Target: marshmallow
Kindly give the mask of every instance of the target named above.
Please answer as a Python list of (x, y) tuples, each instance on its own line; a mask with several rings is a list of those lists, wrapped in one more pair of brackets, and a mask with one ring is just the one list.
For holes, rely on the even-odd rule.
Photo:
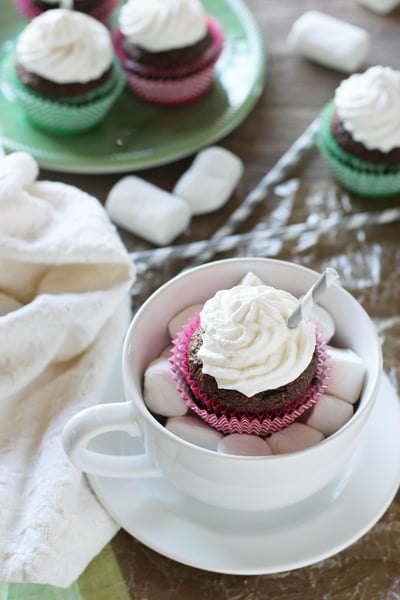
[(105, 208), (111, 220), (118, 225), (156, 245), (167, 245), (176, 237), (183, 232), (190, 222), (190, 209), (185, 201), (135, 176), (127, 176), (118, 181), (111, 189), (106, 200)]
[(199, 152), (191, 166), (179, 179), (172, 192), (182, 198), (189, 204), (193, 215), (206, 213), (214, 211), (223, 206), (229, 198), (237, 185), (243, 173), (243, 163), (238, 157), (228, 150), (218, 147), (210, 147)]
[(230, 434), (220, 440), (217, 449), (218, 452), (236, 455), (253, 456), (265, 456), (272, 455), (272, 451), (267, 441), (254, 435), (242, 434)]
[(285, 428), (274, 433), (268, 438), (268, 442), (274, 454), (285, 454), (305, 449), (318, 443), (324, 439), (324, 437), (322, 433), (311, 427), (301, 423), (295, 422)]
[(354, 404), (360, 397), (365, 375), (365, 366), (362, 360), (350, 349), (341, 349), (328, 346), (327, 351), (331, 361), (331, 368), (326, 391), (327, 393), (340, 398)]
[(169, 344), (160, 352), (159, 357), (170, 358), (171, 356), (171, 352), (173, 348), (173, 344)]
[(167, 420), (166, 427), (169, 431), (181, 438), (189, 442), (207, 449), (216, 451), (219, 443), (223, 436), (223, 434), (214, 429), (198, 417), (190, 415), (183, 416), (172, 417)]
[(143, 393), (145, 403), (148, 409), (157, 414), (164, 416), (179, 416), (184, 415), (187, 411), (187, 407), (176, 388), (176, 384), (168, 358), (160, 357), (151, 362), (144, 373), (144, 382)]
[(400, 0), (356, 0), (361, 4), (375, 12), (382, 14), (386, 14), (390, 12), (400, 4)]
[(336, 432), (352, 417), (354, 410), (353, 405), (346, 401), (328, 394), (323, 394), (311, 410), (306, 412), (308, 416), (304, 423), (320, 432), (326, 437)]
[(289, 46), (297, 53), (311, 60), (331, 68), (350, 73), (358, 69), (366, 59), (370, 43), (370, 36), (366, 30), (318, 11), (311, 10), (305, 13), (295, 21), (291, 29), (288, 40)]
[(168, 323), (168, 330), (171, 338), (174, 339), (178, 333), (191, 317), (200, 312), (204, 304), (197, 304), (195, 305), (191, 305), (185, 308), (174, 316)]

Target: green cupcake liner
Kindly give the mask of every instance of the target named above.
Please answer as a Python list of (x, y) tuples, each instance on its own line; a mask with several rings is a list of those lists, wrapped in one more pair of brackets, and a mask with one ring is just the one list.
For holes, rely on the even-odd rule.
[(316, 139), (317, 147), (328, 164), (336, 180), (346, 189), (358, 195), (373, 198), (392, 196), (400, 194), (400, 165), (398, 168), (385, 164), (376, 164), (361, 160), (340, 148), (330, 133), (330, 120), (334, 104), (330, 102), (322, 111), (320, 119), (320, 127)]
[(64, 134), (76, 134), (92, 129), (100, 122), (111, 108), (123, 90), (125, 83), (121, 68), (116, 58), (113, 63), (113, 70), (110, 78), (107, 82), (97, 89), (74, 98), (62, 98), (52, 99), (34, 92), (21, 84), (16, 74), (14, 65), (15, 57), (10, 55), (4, 65), (7, 80), (14, 95), (21, 108), (33, 124), (42, 129), (51, 133)]

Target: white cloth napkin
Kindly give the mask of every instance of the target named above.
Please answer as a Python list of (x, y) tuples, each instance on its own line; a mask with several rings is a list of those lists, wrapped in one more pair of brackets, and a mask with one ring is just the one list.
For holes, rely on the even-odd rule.
[(71, 465), (62, 448), (61, 433), (64, 425), (71, 416), (83, 408), (99, 401), (129, 320), (128, 292), (135, 275), (135, 268), (99, 201), (74, 187), (51, 181), (37, 181), (38, 167), (30, 155), (23, 153), (5, 154), (0, 152), (0, 580), (4, 582), (46, 583), (63, 587), (70, 585), (119, 528), (94, 496), (84, 475)]

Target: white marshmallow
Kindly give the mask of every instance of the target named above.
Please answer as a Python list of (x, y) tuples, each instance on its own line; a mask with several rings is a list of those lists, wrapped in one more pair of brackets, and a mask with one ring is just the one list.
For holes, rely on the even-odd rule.
[(214, 146), (207, 148), (198, 153), (191, 166), (179, 179), (172, 192), (182, 198), (189, 204), (193, 215), (202, 214), (214, 211), (223, 206), (228, 200), (243, 174), (243, 163), (235, 154), (223, 148)]
[(272, 455), (272, 450), (267, 441), (255, 435), (241, 434), (230, 434), (221, 439), (218, 445), (217, 452), (237, 455), (252, 456), (265, 456)]
[(328, 394), (323, 394), (313, 408), (309, 411), (309, 415), (305, 422), (309, 426), (320, 432), (326, 437), (338, 431), (345, 423), (349, 421), (353, 414), (354, 408), (352, 404), (344, 400)]
[(305, 449), (318, 443), (324, 439), (323, 434), (315, 429), (304, 424), (295, 422), (285, 428), (274, 433), (268, 438), (268, 442), (274, 454), (285, 454)]
[(135, 176), (127, 176), (118, 181), (109, 192), (105, 206), (108, 214), (112, 221), (118, 225), (156, 245), (166, 245), (185, 230), (189, 223), (191, 216), (189, 207), (185, 201)]
[(319, 332), (325, 341), (328, 342), (331, 340), (334, 335), (335, 331), (335, 324), (333, 318), (329, 312), (325, 309), (317, 304), (314, 304), (311, 309), (310, 318), (312, 320), (317, 324)]
[(382, 14), (386, 14), (390, 12), (400, 4), (400, 0), (356, 0), (361, 4), (375, 12)]
[(144, 386), (143, 391), (145, 403), (149, 410), (157, 414), (164, 416), (177, 416), (184, 415), (187, 411), (187, 407), (176, 388), (176, 383), (174, 379), (170, 364), (167, 358), (159, 357), (151, 362), (145, 371), (144, 376)]
[(171, 352), (173, 347), (172, 344), (169, 344), (160, 352), (159, 357), (169, 358), (171, 356)]
[(223, 434), (214, 429), (198, 417), (191, 415), (186, 415), (184, 416), (180, 416), (172, 417), (167, 420), (166, 427), (170, 432), (187, 441), (207, 449), (216, 451), (219, 443), (223, 436)]
[(351, 349), (341, 349), (328, 346), (327, 351), (331, 359), (331, 369), (326, 392), (353, 404), (359, 399), (364, 381), (365, 373), (365, 366), (362, 360)]
[(203, 304), (197, 304), (195, 305), (191, 305), (185, 308), (174, 316), (168, 323), (168, 330), (171, 337), (173, 340), (177, 334), (188, 321), (192, 316), (201, 311)]
[(370, 36), (366, 30), (321, 12), (312, 10), (305, 13), (294, 22), (289, 35), (288, 42), (291, 49), (308, 59), (334, 69), (350, 73), (358, 69), (366, 59), (370, 44)]

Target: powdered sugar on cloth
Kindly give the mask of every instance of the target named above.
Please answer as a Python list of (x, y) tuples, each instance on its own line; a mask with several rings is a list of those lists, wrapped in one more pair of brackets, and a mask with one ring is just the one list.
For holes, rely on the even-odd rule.
[(63, 450), (61, 436), (64, 425), (79, 410), (99, 401), (130, 318), (128, 293), (135, 276), (135, 268), (99, 201), (74, 187), (55, 182), (37, 180), (38, 168), (32, 157), (24, 153), (14, 153), (6, 156), (0, 152), (0, 522), (0, 580), (4, 582), (48, 583), (57, 586), (68, 586), (77, 578), (91, 560), (114, 535), (119, 528), (96, 499), (84, 476), (70, 463)]

